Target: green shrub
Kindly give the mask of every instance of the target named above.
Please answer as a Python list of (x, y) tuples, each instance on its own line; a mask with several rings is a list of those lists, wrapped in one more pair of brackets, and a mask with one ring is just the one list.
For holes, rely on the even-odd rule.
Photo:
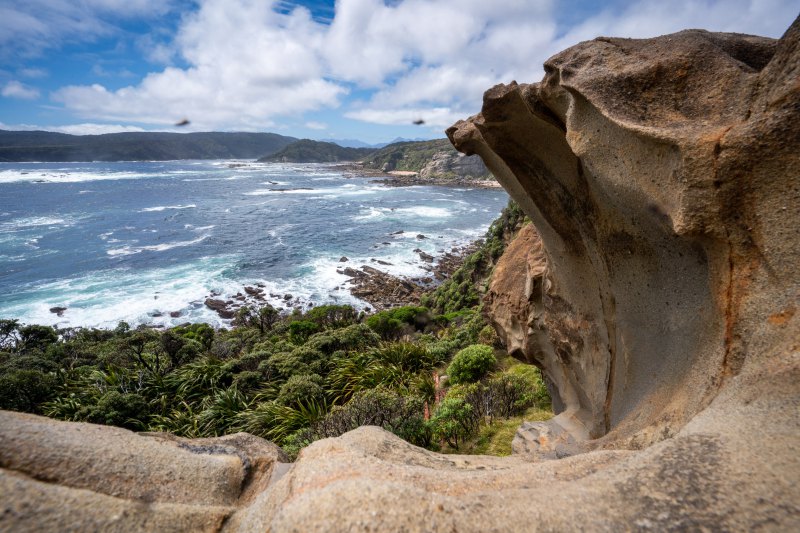
[(540, 369), (533, 365), (528, 364), (518, 363), (510, 368), (507, 373), (521, 378), (525, 382), (527, 387), (532, 391), (533, 397), (533, 404), (539, 408), (548, 408), (551, 403), (550, 397)]
[(29, 325), (19, 328), (19, 337), (18, 350), (24, 353), (28, 353), (36, 351), (40, 352), (44, 352), (48, 346), (58, 341), (58, 335), (55, 329), (49, 326)]
[(316, 323), (324, 328), (330, 328), (337, 329), (345, 327), (358, 322), (358, 314), (352, 306), (348, 305), (324, 305), (313, 308), (305, 314), (305, 319)]
[(404, 306), (379, 312), (367, 318), (366, 322), (369, 327), (384, 339), (392, 339), (397, 338), (407, 331), (411, 331), (424, 328), (430, 319), (428, 309), (424, 307), (408, 306)]
[(306, 374), (310, 373), (308, 365), (303, 362), (298, 356), (293, 353), (282, 352), (273, 355), (264, 363), (259, 366), (259, 370), (263, 372), (268, 379), (287, 379), (293, 375)]
[(357, 393), (380, 386), (407, 391), (415, 385), (421, 372), (429, 372), (438, 362), (424, 346), (408, 343), (388, 343), (376, 348), (363, 352), (340, 356), (332, 361), (333, 367), (328, 375), (327, 384), (333, 399), (336, 403), (344, 402)]
[(54, 376), (39, 370), (25, 369), (12, 369), (0, 375), (0, 409), (28, 412), (39, 412), (39, 405), (47, 401), (53, 396), (56, 385), (56, 380)]
[(429, 422), (435, 438), (444, 440), (452, 447), (458, 450), (459, 444), (477, 432), (479, 425), (473, 406), (461, 398), (447, 395), (437, 407)]
[(231, 368), (234, 372), (253, 371), (258, 370), (261, 363), (269, 359), (273, 354), (272, 352), (261, 350), (257, 350), (241, 356), (233, 364)]
[(310, 427), (318, 420), (325, 416), (327, 409), (326, 405), (312, 402), (291, 406), (283, 405), (273, 401), (261, 403), (254, 408), (238, 414), (238, 427), (242, 430), (257, 436), (264, 438), (282, 446), (291, 435)]
[(209, 350), (215, 337), (215, 331), (208, 323), (196, 323), (184, 327), (172, 328), (175, 330), (186, 339), (193, 340), (199, 342), (204, 349)]
[(496, 359), (494, 355), (493, 350), (490, 346), (479, 344), (474, 344), (463, 349), (456, 354), (447, 370), (449, 382), (456, 384), (478, 381), (483, 377), (493, 368), (496, 363)]
[(312, 431), (315, 438), (335, 437), (361, 426), (372, 425), (381, 427), (416, 445), (425, 446), (430, 445), (430, 434), (423, 418), (423, 400), (416, 396), (403, 396), (395, 391), (385, 387), (378, 387), (357, 393), (346, 405), (334, 407), (329, 414), (314, 425)]
[(6, 372), (14, 369), (25, 370), (37, 370), (44, 373), (52, 373), (58, 371), (58, 365), (54, 362), (38, 355), (19, 355), (9, 357), (5, 363), (0, 366), (0, 373)]
[(309, 374), (307, 375), (294, 375), (289, 378), (285, 384), (281, 387), (276, 401), (282, 405), (295, 406), (301, 403), (315, 402), (316, 403), (324, 403), (325, 399), (325, 392), (322, 386), (323, 378), (316, 374)]
[(134, 430), (141, 430), (147, 426), (146, 422), (149, 416), (149, 405), (145, 398), (137, 394), (127, 393), (112, 390), (103, 395), (96, 405), (84, 408), (78, 412), (78, 418), (95, 423), (116, 426)]
[(306, 364), (311, 372), (315, 374), (326, 374), (329, 368), (329, 358), (321, 351), (307, 344), (306, 345), (299, 347), (292, 351), (293, 355), (299, 358), (302, 362)]
[(478, 339), (479, 343), (484, 344), (491, 346), (501, 346), (500, 340), (495, 329), (490, 325), (485, 325), (480, 331), (478, 335)]
[(232, 373), (231, 366), (219, 359), (212, 356), (206, 356), (181, 366), (176, 370), (166, 375), (163, 380), (165, 386), (176, 394), (182, 399), (192, 400), (199, 399), (212, 394), (217, 390), (227, 388), (232, 380)]
[(247, 370), (236, 374), (233, 379), (233, 386), (242, 392), (247, 392), (258, 388), (262, 383), (264, 379), (260, 372)]
[(271, 305), (267, 304), (259, 308), (252, 306), (245, 306), (239, 309), (234, 318), (233, 323), (235, 326), (249, 328), (257, 328), (261, 334), (271, 331), (275, 325), (280, 319), (280, 312)]
[(203, 402), (207, 406), (197, 416), (199, 425), (203, 435), (212, 436), (218, 436), (227, 433), (237, 422), (237, 416), (247, 409), (247, 401), (244, 394), (240, 390), (234, 387), (217, 391)]
[(304, 346), (318, 350), (326, 354), (331, 354), (337, 351), (350, 351), (363, 350), (373, 346), (377, 346), (380, 342), (380, 337), (365, 324), (355, 324), (338, 330), (330, 330), (314, 335), (306, 342)]
[(308, 337), (321, 330), (321, 326), (315, 322), (307, 320), (298, 320), (290, 323), (289, 326), (290, 338), (293, 343), (304, 343)]

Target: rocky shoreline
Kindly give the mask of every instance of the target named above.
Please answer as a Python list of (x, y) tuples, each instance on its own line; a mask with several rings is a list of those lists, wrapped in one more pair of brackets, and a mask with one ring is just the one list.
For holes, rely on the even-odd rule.
[[(368, 304), (367, 311), (378, 311), (398, 306), (418, 304), (422, 296), (436, 288), (463, 264), (464, 260), (478, 248), (481, 242), (477, 240), (467, 245), (455, 247), (436, 256), (432, 256), (419, 249), (415, 250), (423, 264), (421, 268), (429, 274), (417, 277), (396, 276), (373, 266), (390, 266), (387, 262), (373, 258), (370, 264), (363, 264), (359, 266), (348, 266), (349, 259), (345, 257), (340, 258), (341, 267), (337, 268), (337, 272), (350, 278), (341, 285), (337, 286), (334, 290), (348, 290), (351, 295)], [(225, 295), (213, 291), (203, 300), (202, 305), (216, 312), (222, 320), (232, 320), (240, 309), (246, 306), (261, 307), (270, 304), (289, 314), (293, 309), (304, 310), (314, 307), (315, 303), (290, 294), (267, 293), (263, 284), (258, 283), (251, 285), (246, 285), (236, 294)], [(174, 312), (169, 315), (175, 319), (181, 316), (180, 312)]]
[(358, 163), (347, 163), (343, 164), (331, 164), (331, 168), (341, 171), (346, 177), (379, 178), (370, 182), (391, 187), (426, 186), (432, 186), (491, 189), (502, 189), (501, 185), (493, 180), (467, 178), (463, 177), (423, 177), (418, 172), (402, 171), (392, 171), (386, 172), (376, 169), (367, 168)]

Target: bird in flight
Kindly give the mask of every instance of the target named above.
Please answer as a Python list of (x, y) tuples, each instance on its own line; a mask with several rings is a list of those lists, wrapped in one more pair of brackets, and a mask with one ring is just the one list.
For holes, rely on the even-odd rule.
[(175, 126), (185, 126), (190, 124), (190, 122), (186, 117), (175, 124)]
[(420, 118), (413, 121), (414, 126), (415, 125), (421, 125), (425, 124), (425, 121), (422, 119)]

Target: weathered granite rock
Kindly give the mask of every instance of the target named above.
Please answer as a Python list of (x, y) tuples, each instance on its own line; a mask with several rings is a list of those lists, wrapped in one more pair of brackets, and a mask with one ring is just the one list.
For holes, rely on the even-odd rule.
[(532, 363), (536, 362), (536, 348), (540, 343), (537, 337), (547, 334), (543, 324), (542, 308), (540, 304), (545, 280), (546, 260), (542, 241), (533, 225), (529, 224), (522, 228), (495, 265), (488, 290), (484, 298), (486, 315), (495, 327), (508, 352), (521, 360)]
[[(458, 148), (479, 154), (534, 221), (545, 251), (540, 302), (534, 289), (503, 305), (519, 305), (515, 329), (535, 318), (542, 326), (534, 341), (520, 340), (516, 353), (541, 365), (556, 387), (565, 408), (553, 425), (537, 429), (536, 454), (547, 440), (561, 440), (587, 451), (556, 460), (440, 455), (416, 448), (375, 427), (312, 443), (289, 468), (265, 451), (259, 464), (270, 465), (248, 479), (240, 453), (217, 453), (217, 443), (176, 442), (93, 425), (52, 422), (28, 415), (0, 414), (1, 530), (447, 531), (800, 530), (800, 336), (799, 299), (800, 145), (800, 24), (795, 23), (781, 42), (753, 37), (691, 31), (649, 40), (600, 39), (573, 47), (549, 60), (542, 84), (499, 86), (487, 92), (483, 113), (448, 131)], [(252, 459), (248, 436), (235, 447)]]
[[(714, 399), (733, 378), (748, 368), (756, 372), (781, 344), (784, 356), (798, 335), (794, 311), (798, 305), (798, 238), (792, 234), (800, 219), (800, 94), (798, 90), (798, 23), (794, 24), (781, 42), (759, 37), (691, 31), (645, 40), (602, 38), (575, 46), (545, 62), (546, 78), (536, 85), (500, 85), (486, 92), (481, 114), (453, 126), (447, 133), (461, 151), (480, 154), (497, 178), (533, 220), (546, 250), (547, 266), (538, 288), (531, 288), (529, 305), (515, 316), (520, 324), (535, 318), (527, 339), (517, 341), (517, 356), (540, 365), (558, 392), (556, 400), (565, 408), (557, 420), (580, 438), (630, 439), (640, 447), (675, 433)], [(511, 319), (499, 331), (511, 337), (524, 337)]]
[(207, 298), (204, 302), (205, 306), (217, 312), (220, 317), (224, 319), (230, 319), (235, 316), (235, 312), (231, 310), (229, 306), (232, 302), (225, 301), (218, 299), (211, 298)]
[(67, 531), (114, 530), (217, 531), (237, 506), (247, 503), (255, 492), (262, 492), (272, 477), (274, 468), (287, 461), (285, 454), (273, 444), (246, 434), (237, 434), (219, 438), (188, 440), (166, 435), (141, 436), (125, 429), (89, 424), (65, 423), (31, 415), (0, 411), (0, 492), (3, 496), (0, 513), (0, 531)]

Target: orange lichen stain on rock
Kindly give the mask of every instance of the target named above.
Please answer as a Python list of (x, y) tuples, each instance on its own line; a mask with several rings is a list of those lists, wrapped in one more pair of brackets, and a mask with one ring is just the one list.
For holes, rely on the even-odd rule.
[(768, 322), (775, 326), (784, 326), (794, 316), (796, 312), (796, 308), (794, 306), (790, 306), (782, 311), (774, 314), (768, 317)]

